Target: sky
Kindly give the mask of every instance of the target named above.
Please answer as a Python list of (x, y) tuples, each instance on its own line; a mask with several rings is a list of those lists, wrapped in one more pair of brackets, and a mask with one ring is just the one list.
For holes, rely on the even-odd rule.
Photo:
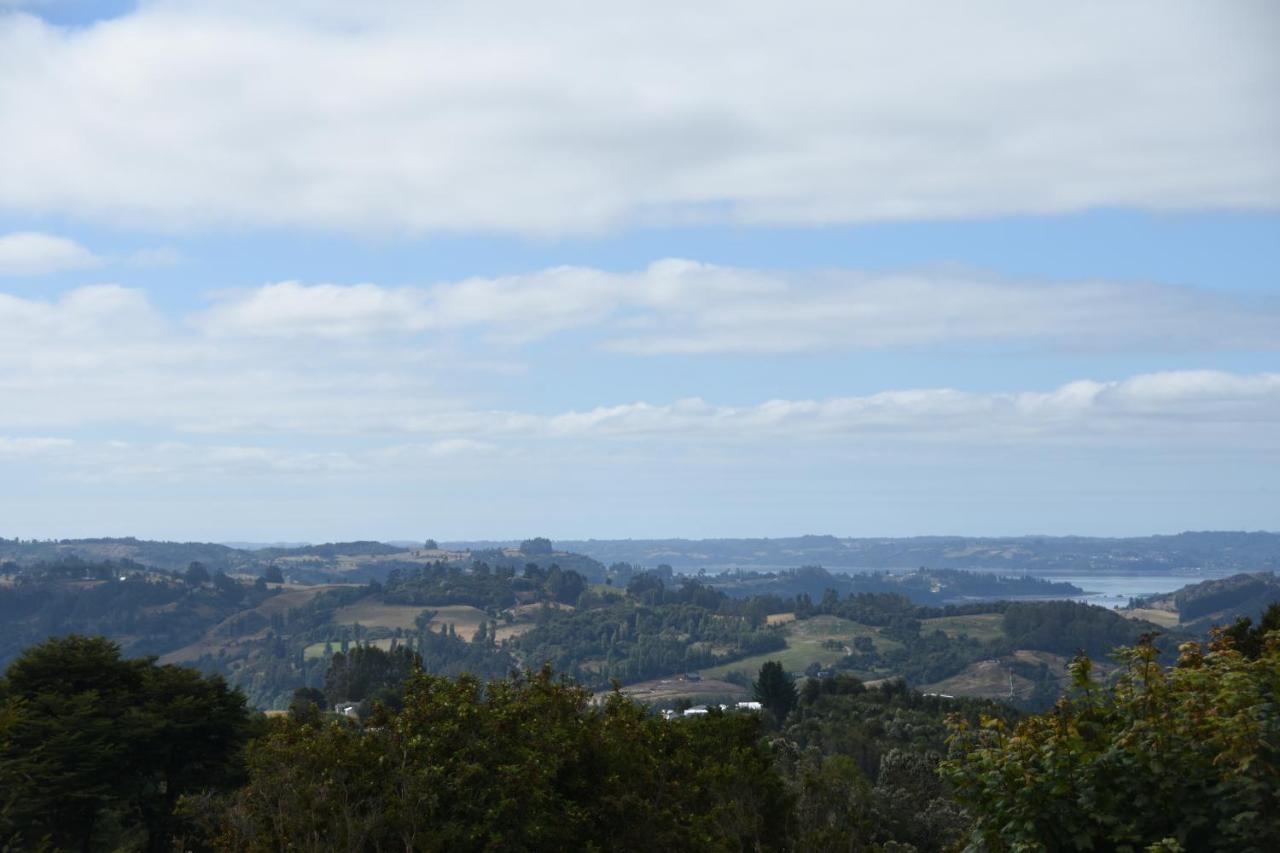
[(1272, 2), (756, 2), (650, 3), (168, 0), (81, 2), (0, 0), (0, 537), (127, 536), (187, 540), (586, 538), (1083, 534), (1125, 536), (1199, 529), (1280, 529), (1280, 41), (1280, 6)]

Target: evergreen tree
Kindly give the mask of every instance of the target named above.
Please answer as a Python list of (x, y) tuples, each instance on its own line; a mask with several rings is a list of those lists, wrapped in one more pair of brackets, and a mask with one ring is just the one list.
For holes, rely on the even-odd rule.
[(0, 849), (169, 849), (182, 824), (174, 811), (182, 794), (225, 787), (235, 783), (240, 767), (240, 750), (250, 731), (244, 696), (228, 688), (220, 677), (206, 677), (189, 668), (155, 665), (153, 659), (122, 660), (118, 646), (106, 640), (72, 635), (30, 648), (11, 664), (0, 683)]
[(798, 701), (798, 696), (794, 681), (778, 661), (767, 661), (761, 667), (758, 678), (752, 685), (755, 699), (771, 712), (780, 725), (795, 707)]

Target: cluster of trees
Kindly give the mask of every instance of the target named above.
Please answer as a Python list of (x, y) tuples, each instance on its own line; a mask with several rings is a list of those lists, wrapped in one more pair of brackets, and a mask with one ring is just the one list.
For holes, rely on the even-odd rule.
[(550, 614), (541, 625), (515, 639), (512, 645), (526, 660), (549, 663), (591, 687), (607, 687), (612, 680), (635, 681), (707, 667), (753, 655), (784, 649), (786, 640), (777, 632), (763, 627), (750, 617), (688, 604), (637, 605), (629, 601), (600, 608)]
[(523, 599), (526, 603), (542, 600), (575, 604), (587, 587), (587, 580), (575, 570), (561, 568), (556, 562), (543, 567), (535, 563), (527, 563), (519, 573), (514, 566), (503, 565), (493, 568), (488, 562), (477, 560), (467, 567), (458, 563), (439, 561), (426, 566), (412, 565), (391, 570), (383, 585), (383, 597), (388, 602), (429, 606), (468, 605), (495, 612), (511, 606)]
[(483, 609), (501, 609), (515, 604), (516, 597), (511, 586), (515, 571), (509, 567), (493, 570), (487, 563), (477, 562), (468, 567), (455, 563), (438, 561), (429, 565), (393, 569), (382, 584), (382, 595), (387, 602), (428, 606), (468, 605)]
[(1093, 657), (1106, 656), (1113, 648), (1134, 643), (1144, 634), (1158, 629), (1152, 624), (1128, 619), (1109, 609), (1071, 601), (1047, 602), (1015, 602), (1007, 604), (1004, 611), (1003, 628), (1008, 644), (1013, 648), (1040, 649), (1067, 656), (1082, 652)]
[(386, 651), (374, 646), (364, 647), (356, 646), (347, 653), (337, 652), (330, 660), (325, 677), (323, 693), (328, 707), (344, 701), (370, 702), (366, 712), (372, 711), (372, 702), (379, 701), (393, 707), (397, 705), (405, 683), (415, 671), (421, 671), (421, 659), (405, 646)]

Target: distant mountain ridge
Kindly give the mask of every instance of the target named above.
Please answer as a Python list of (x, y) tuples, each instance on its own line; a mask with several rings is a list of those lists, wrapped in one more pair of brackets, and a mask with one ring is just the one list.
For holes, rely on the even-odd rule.
[[(587, 555), (607, 564), (621, 562), (647, 566), (666, 564), (678, 571), (716, 570), (730, 568), (776, 569), (818, 564), (828, 569), (950, 568), (1006, 572), (1118, 572), (1241, 571), (1280, 570), (1280, 532), (1197, 531), (1166, 535), (1127, 538), (1026, 536), (1001, 537), (926, 536), (903, 538), (844, 538), (828, 535), (748, 539), (557, 540), (558, 547)], [(448, 542), (446, 548), (509, 546), (506, 542)]]
[[(1121, 572), (1144, 573), (1280, 571), (1280, 532), (1199, 531), (1168, 535), (1125, 538), (1024, 536), (1020, 537), (927, 536), (904, 538), (856, 538), (825, 535), (747, 539), (556, 540), (556, 555), (572, 553), (604, 565), (626, 563), (636, 567), (667, 565), (682, 573), (731, 569), (780, 570), (815, 564), (831, 570), (903, 569), (919, 568), (984, 570), (1002, 573), (1041, 572)], [(356, 561), (389, 560), (417, 549), (401, 540), (391, 543), (373, 541), (241, 547), (213, 543), (156, 541), (123, 537), (50, 540), (0, 539), (0, 560), (24, 563), (75, 556), (84, 559), (130, 559), (159, 568), (184, 569), (192, 562), (200, 562), (212, 570), (256, 572), (272, 561), (296, 561), (314, 571), (349, 572)], [(522, 544), (516, 540), (447, 541), (430, 550), (433, 559), (470, 560), (470, 554), (512, 551)]]

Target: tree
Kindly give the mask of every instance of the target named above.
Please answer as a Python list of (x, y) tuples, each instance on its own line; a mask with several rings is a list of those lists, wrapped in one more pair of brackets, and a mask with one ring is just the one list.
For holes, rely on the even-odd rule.
[(780, 725), (798, 702), (798, 696), (794, 681), (778, 661), (767, 661), (761, 667), (758, 678), (752, 685), (755, 699), (771, 712)]
[(1124, 849), (1249, 850), (1268, 849), (1280, 835), (1280, 724), (1275, 697), (1280, 694), (1280, 632), (1270, 633), (1257, 659), (1249, 660), (1219, 635), (1205, 652), (1198, 643), (1184, 643), (1176, 666), (1161, 667), (1151, 638), (1117, 653), (1124, 666), (1111, 687), (1093, 681), (1090, 659), (1080, 655), (1070, 665), (1075, 690), (1047, 714), (1026, 718), (1010, 730), (1002, 721), (986, 720), (977, 727), (957, 721), (944, 771), (973, 817), (969, 849)]
[(328, 708), (326, 696), (321, 690), (311, 687), (299, 687), (294, 692), (288, 710), (291, 718), (301, 723), (316, 723), (320, 721), (322, 712)]
[(186, 583), (192, 586), (200, 586), (210, 581), (210, 575), (206, 567), (201, 563), (197, 561), (192, 561), (184, 574), (184, 579)]
[(0, 686), (0, 846), (70, 849), (168, 849), (182, 822), (175, 812), (179, 797), (191, 791), (232, 787), (238, 777), (241, 748), (250, 733), (244, 698), (217, 677), (206, 677), (191, 668), (155, 665), (154, 659), (122, 660), (118, 646), (106, 640), (72, 635), (31, 647), (10, 665)]
[(557, 601), (562, 603), (575, 604), (587, 586), (585, 579), (576, 571), (571, 569), (566, 571), (553, 564), (547, 572), (546, 587), (549, 594)]
[(519, 548), (520, 552), (526, 556), (545, 555), (549, 555), (554, 552), (553, 543), (547, 537), (534, 537), (534, 538), (523, 541)]
[(1231, 626), (1222, 631), (1223, 637), (1229, 639), (1235, 649), (1247, 658), (1256, 660), (1263, 652), (1265, 636), (1272, 631), (1280, 631), (1280, 601), (1269, 605), (1255, 626), (1251, 618), (1243, 617)]
[(262, 577), (269, 583), (283, 584), (285, 581), (282, 571), (278, 565), (272, 563), (267, 566), (263, 573)]

